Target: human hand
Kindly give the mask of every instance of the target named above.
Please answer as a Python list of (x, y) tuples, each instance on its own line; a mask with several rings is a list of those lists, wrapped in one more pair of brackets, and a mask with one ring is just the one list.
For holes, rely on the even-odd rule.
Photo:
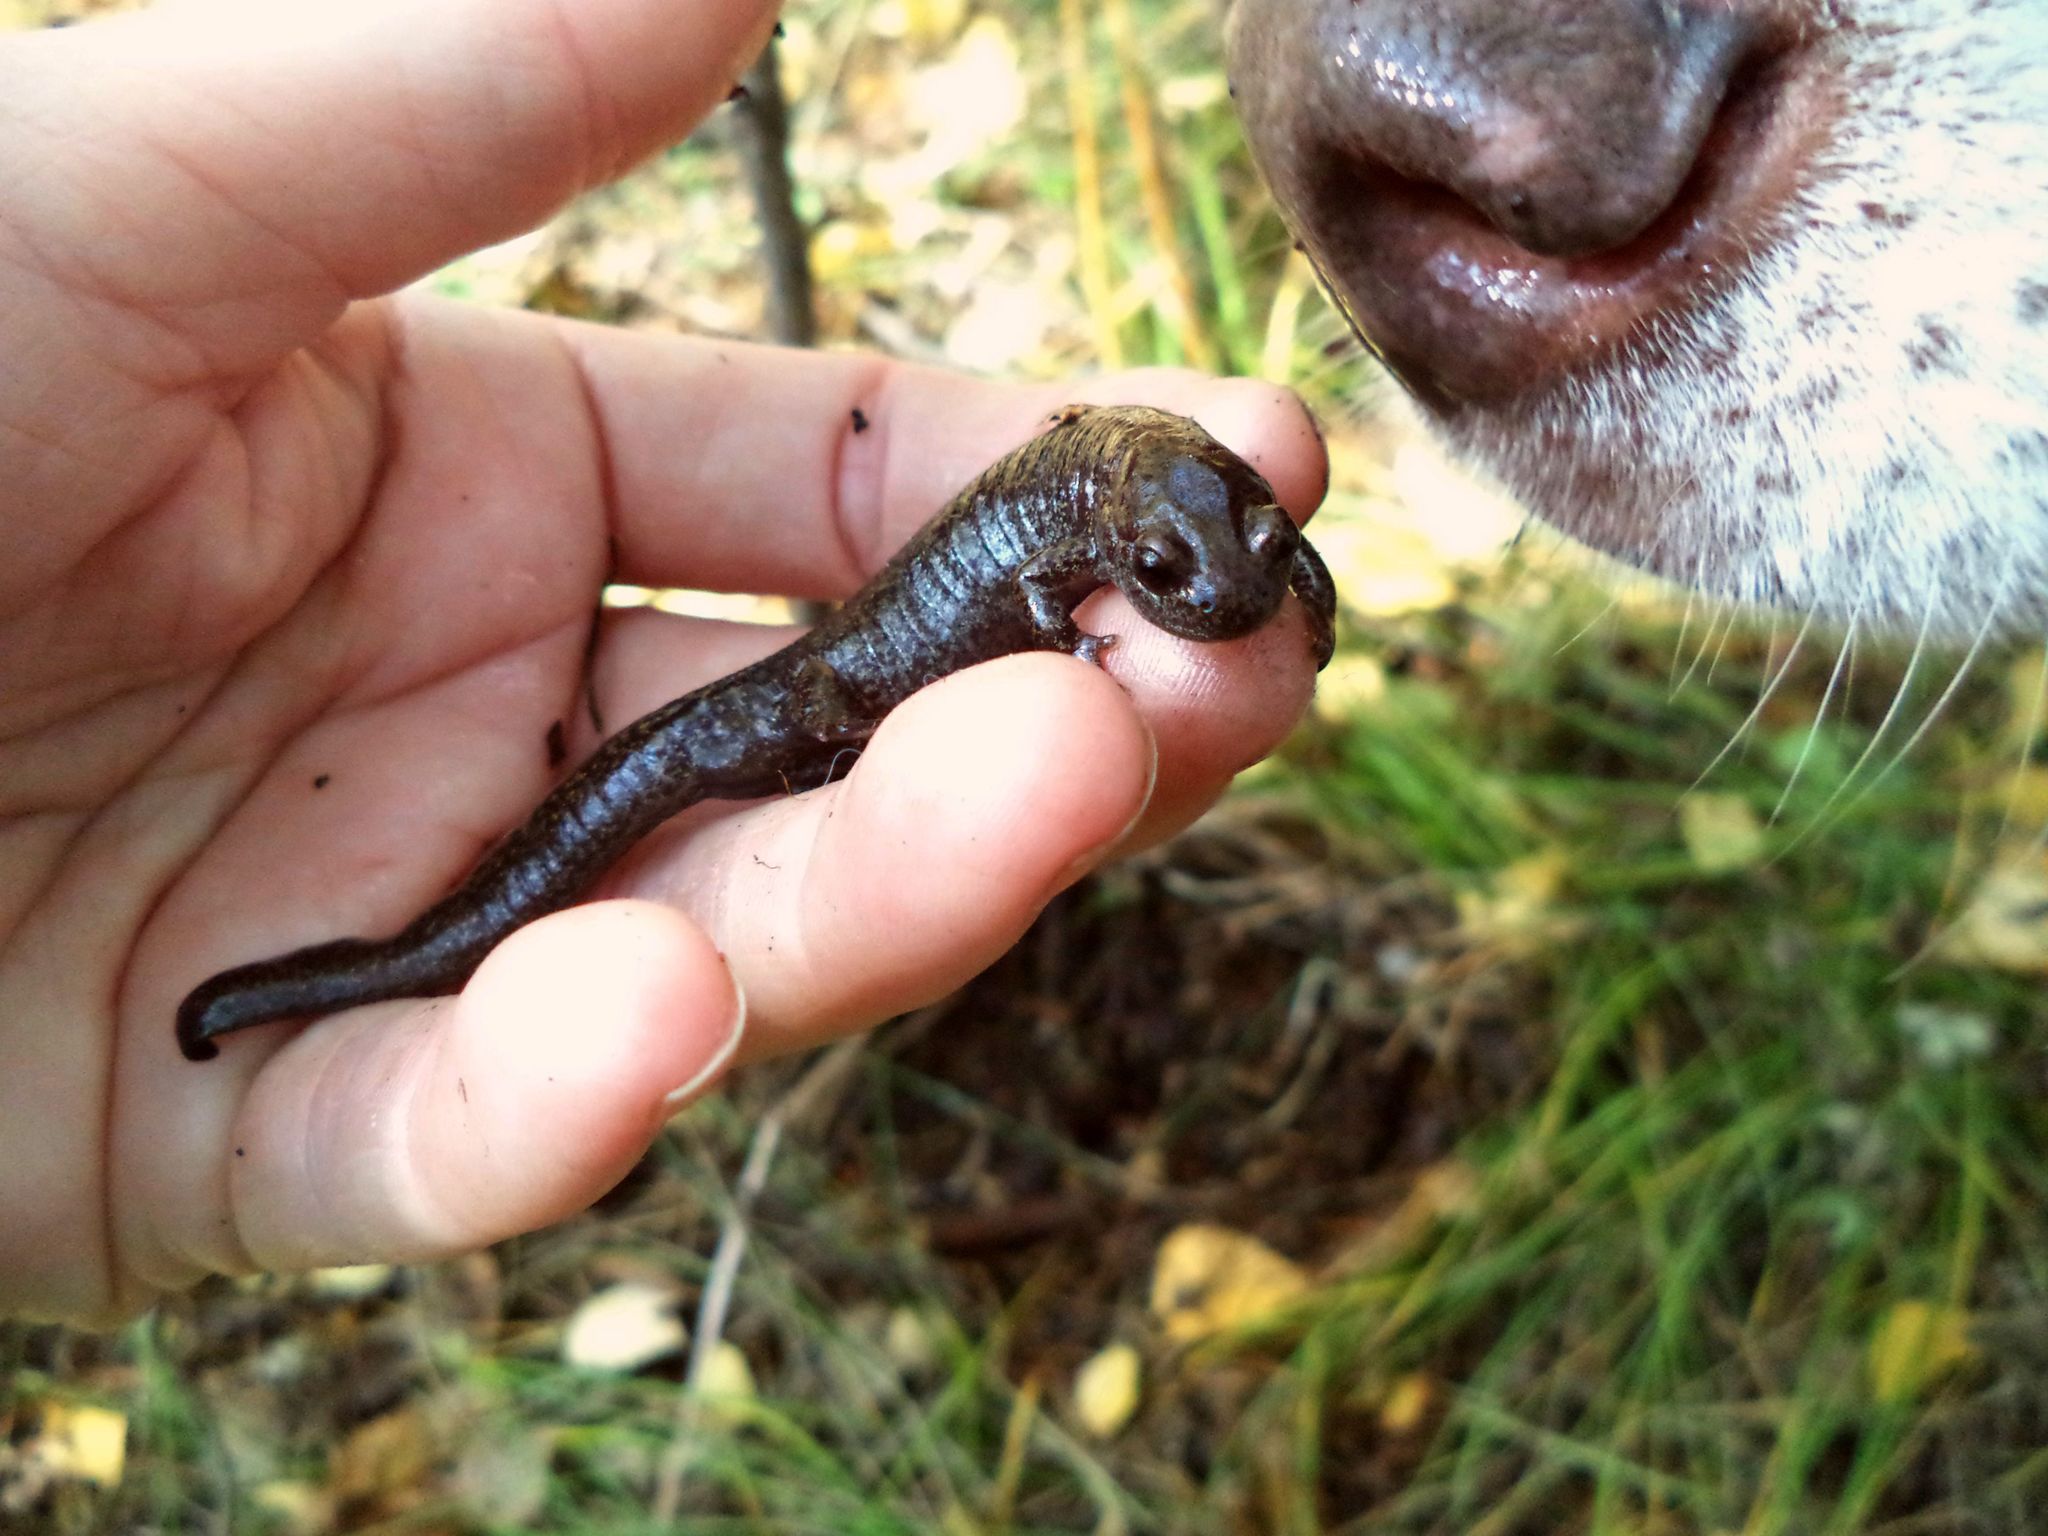
[[(455, 1253), (575, 1212), (623, 1174), (670, 1112), (739, 1061), (846, 1033), (952, 990), (1011, 944), (1049, 897), (1112, 850), (1182, 826), (1299, 717), (1313, 681), (1298, 614), (1234, 644), (1193, 647), (1140, 624), (1108, 593), (1082, 619), (1121, 636), (1107, 677), (1064, 656), (1011, 657), (937, 684), (892, 715), (846, 781), (794, 800), (693, 811), (646, 842), (593, 900), (508, 939), (458, 999), (392, 1004), (235, 1038), (205, 1067), (178, 1057), (171, 1020), (183, 992), (221, 967), (346, 933), (389, 933), (450, 885), (555, 779), (545, 742), (560, 721), (577, 756), (594, 743), (582, 701), (590, 618), (615, 553), (619, 580), (831, 597), (853, 591), (945, 497), (1067, 399), (1142, 400), (1194, 415), (1259, 466), (1298, 515), (1321, 494), (1322, 450), (1300, 407), (1272, 387), (1152, 373), (1083, 388), (988, 385), (874, 359), (655, 337), (386, 294), (459, 253), (509, 236), (678, 135), (722, 98), (773, 22), (764, 0), (369, 0), (284, 7), (242, 0), (0, 40), (0, 159), (11, 181), (0, 224), (0, 852), (0, 1312), (110, 1321), (208, 1273)], [(782, 644), (788, 633), (633, 611), (606, 615), (588, 674), (610, 727)]]

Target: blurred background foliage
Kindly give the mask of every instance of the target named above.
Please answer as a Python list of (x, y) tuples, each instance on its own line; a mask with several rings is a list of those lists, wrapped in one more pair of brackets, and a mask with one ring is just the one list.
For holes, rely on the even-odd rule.
[[(1290, 381), (1325, 415), (1338, 474), (1318, 531), (1348, 605), (1343, 651), (1299, 735), (1195, 831), (1064, 896), (1014, 954), (962, 994), (821, 1056), (760, 1069), (677, 1121), (623, 1186), (586, 1217), (455, 1264), (216, 1283), (114, 1336), (0, 1327), (0, 1530), (215, 1532), (1184, 1532), (1922, 1536), (2048, 1528), (2048, 1251), (2041, 976), (2048, 971), (2039, 655), (1986, 659), (1971, 674), (1699, 608), (1593, 567), (1442, 462), (1329, 314), (1252, 175), (1226, 102), (1212, 0), (819, 0), (790, 12), (780, 48), (822, 340), (987, 371), (1062, 377), (1116, 364), (1187, 363)], [(437, 275), (441, 292), (655, 329), (761, 334), (763, 253), (725, 119), (536, 232)], [(72, 19), (78, 4), (0, 0), (0, 24)], [(622, 593), (617, 600), (755, 612), (734, 595)]]

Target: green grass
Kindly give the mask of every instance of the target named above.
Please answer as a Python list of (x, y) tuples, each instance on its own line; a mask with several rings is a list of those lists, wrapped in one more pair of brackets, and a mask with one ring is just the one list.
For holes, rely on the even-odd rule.
[[(1307, 786), (1326, 812), (1404, 861), (1471, 873), (1545, 847), (1564, 850), (1575, 937), (1537, 959), (1553, 1001), (1528, 1027), (1550, 1035), (1549, 1070), (1524, 1109), (1474, 1133), (1466, 1150), (1481, 1174), (1482, 1203), (1392, 1264), (1313, 1307), (1296, 1369), (1448, 1373), (1453, 1384), (1444, 1420), (1401, 1493), (1361, 1513), (1358, 1530), (1500, 1529), (1862, 1531), (1908, 1509), (1939, 1522), (1909, 1528), (2018, 1530), (2031, 1503), (2019, 1456), (2048, 1399), (2038, 1351), (1987, 1359), (1916, 1401), (1878, 1401), (1865, 1366), (1874, 1332), (1893, 1305), (1914, 1300), (1967, 1309), (1990, 1337), (2038, 1325), (2047, 1262), (2037, 983), (1908, 962), (1939, 908), (1958, 833), (1945, 776), (1964, 765), (1926, 748), (1818, 836), (1785, 838), (1776, 862), (1740, 877), (1702, 878), (1677, 846), (1669, 814), (1691, 769), (1712, 757), (1732, 725), (1720, 695), (1686, 693), (1668, 701), (1638, 662), (1649, 636), (1572, 649), (1531, 677), (1540, 632), (1506, 647), (1525, 664), (1447, 713), (1438, 684), (1395, 684), (1385, 708), (1345, 726), (1333, 762)], [(1817, 696), (1812, 681), (1713, 784), (1769, 814), (1782, 798)], [(1910, 1002), (1933, 1002), (1987, 1019), (1995, 1032), (1983, 1058), (1936, 1066), (1916, 1053), (1898, 1018)], [(1783, 823), (1802, 831), (1819, 821), (1842, 778), (1821, 771), (1790, 790)], [(1827, 726), (1839, 762), (1868, 746), (1872, 721)], [(1610, 771), (1559, 771), (1614, 755)]]
[[(1941, 910), (1960, 843), (1954, 789), (2006, 706), (1992, 684), (1962, 690), (1958, 735), (1928, 744), (1824, 835), (1794, 838), (1764, 867), (1715, 877), (1693, 870), (1672, 814), (1688, 767), (1713, 757), (1765, 671), (1761, 648), (1734, 647), (1715, 690), (1666, 694), (1671, 627), (1638, 620), (1558, 652), (1544, 642), (1585, 590), (1520, 607), (1513, 593), (1350, 638), (1391, 664), (1385, 695), (1349, 716), (1315, 721), (1227, 813), (1297, 841), (1332, 878), (1287, 955), (1249, 939), (1227, 961), (1277, 979), (1250, 1008), (1185, 1025), (1222, 1044), (1107, 1136), (1068, 1105), (1007, 1097), (1002, 1066), (961, 1068), (1031, 1036), (1033, 942), (982, 988), (882, 1039), (813, 1120), (791, 1128), (761, 1196), (727, 1334), (754, 1364), (760, 1397), (724, 1412), (693, 1409), (673, 1372), (610, 1379), (560, 1365), (551, 1326), (618, 1262), (700, 1284), (752, 1126), (799, 1070), (763, 1073), (688, 1118), (604, 1213), (499, 1251), (496, 1310), (478, 1325), (448, 1275), (419, 1271), (372, 1301), (335, 1305), (287, 1285), (178, 1305), (50, 1374), (52, 1335), (12, 1333), (12, 1404), (82, 1392), (128, 1409), (134, 1471), (118, 1495), (45, 1508), (49, 1529), (218, 1529), (189, 1510), (234, 1510), (233, 1530), (286, 1530), (249, 1502), (257, 1481), (329, 1478), (333, 1441), (373, 1414), (412, 1407), (434, 1448), (408, 1502), (369, 1501), (391, 1528), (497, 1530), (456, 1472), (486, 1444), (530, 1447), (546, 1477), (526, 1524), (556, 1531), (645, 1532), (663, 1460), (685, 1455), (681, 1529), (708, 1532), (1216, 1531), (1797, 1533), (2023, 1531), (2048, 1487), (2047, 1224), (2037, 982), (1914, 959)], [(1362, 899), (1421, 870), (1439, 914), (1394, 929), (1488, 998), (1463, 1042), (1442, 1038), (1400, 1091), (1437, 1109), (1427, 1147), (1379, 1151), (1362, 1173), (1321, 1167), (1328, 1140), (1366, 1132), (1333, 1081), (1302, 1112), (1317, 1143), (1277, 1185), (1323, 1212), (1305, 1226), (1280, 1201), (1231, 1202), (1197, 1147), (1205, 1135), (1247, 1136), (1270, 1092), (1233, 1100), (1226, 1079), (1266, 1060), (1292, 985), (1318, 958), (1357, 968), (1336, 935)], [(1196, 1193), (1221, 1189), (1222, 1217), (1327, 1270), (1310, 1298), (1249, 1336), (1173, 1350), (1145, 1316), (1146, 1257), (1170, 1225), (1219, 1212)], [(1517, 952), (1461, 939), (1444, 903), (1544, 849), (1563, 853), (1559, 940)], [(1096, 939), (1143, 920), (1172, 931), (1218, 918), (1215, 906), (1158, 910), (1162, 880), (1215, 873), (1199, 840), (1071, 897), (1054, 917)], [(1901, 1302), (1966, 1313), (1972, 1358), (1887, 1395), (1871, 1375), (1873, 1339)], [(1122, 1436), (1098, 1445), (1077, 1429), (1066, 1395), (1073, 1365), (1113, 1337), (1146, 1354), (1146, 1405)], [(1826, 674), (1820, 659), (1709, 788), (1772, 810)], [(1028, 1050), (1097, 1052), (1147, 1012), (1070, 955), (1047, 981), (1075, 1010)], [(947, 1253), (934, 1223), (1036, 1190), (1081, 1202), (1071, 1225), (992, 1252)], [(1469, 1168), (1468, 1194), (1349, 1265), (1332, 1260), (1431, 1169)], [(1899, 1022), (1909, 1005), (1938, 1005), (1991, 1026), (1949, 1059)], [(1133, 1137), (1193, 1166), (1181, 1190), (1128, 1187)], [(1853, 758), (1882, 715), (1882, 664), (1863, 663), (1869, 698), (1830, 728)], [(971, 1146), (1003, 1198), (956, 1200), (942, 1174)], [(343, 1384), (391, 1349), (407, 1361), (385, 1396), (351, 1404)], [(1416, 1425), (1381, 1423), (1393, 1383), (1424, 1380), (1430, 1406)], [(1838, 781), (1813, 773), (1783, 812), (1794, 830), (1816, 816)], [(1388, 1048), (1370, 1014), (1340, 1031), (1337, 1062)], [(338, 1398), (290, 1408), (266, 1374)]]
[[(1833, 657), (1816, 641), (1748, 724), (1776, 660), (1760, 638), (1713, 644), (1673, 613), (1616, 609), (1585, 579), (1504, 571), (1443, 613), (1352, 628), (1345, 645), (1386, 672), (1379, 696), (1321, 715), (1204, 830), (1076, 892), (985, 983), (889, 1031), (785, 1138), (757, 1204), (726, 1335), (751, 1362), (759, 1397), (719, 1412), (690, 1401), (674, 1362), (621, 1380), (559, 1363), (560, 1322), (608, 1276), (667, 1274), (695, 1301), (756, 1124), (806, 1068), (766, 1068), (682, 1121), (602, 1211), (468, 1265), (404, 1272), (372, 1298), (343, 1300), (298, 1283), (212, 1287), (111, 1339), (0, 1328), (0, 1448), (27, 1443), (50, 1403), (101, 1402), (129, 1415), (130, 1472), (115, 1491), (65, 1484), (0, 1517), (0, 1530), (931, 1533), (1202, 1532), (1897, 1536), (2039, 1530), (2048, 1496), (2048, 1117), (2040, 981), (1927, 957), (1977, 876), (2001, 805), (1980, 791), (2023, 755), (1995, 666), (1958, 692), (1942, 727), (1886, 771), (1908, 728), (1879, 735), (1902, 661), (1865, 655), (1822, 717)], [(1224, 356), (1241, 369), (1266, 356), (1286, 246), (1219, 103), (1163, 124), (1184, 261)], [(1252, 1334), (1177, 1350), (1147, 1315), (1150, 1258), (1166, 1231), (1197, 1218), (1248, 1229), (1317, 1271), (1313, 1294)], [(1966, 1315), (1972, 1357), (1889, 1394), (1872, 1377), (1873, 1342), (1909, 1302)], [(1704, 874), (1682, 838), (1678, 810), (1699, 774), (1739, 737), (1705, 784), (1768, 821), (1766, 863)], [(1005, 163), (1031, 192), (1018, 240), (1063, 227), (1074, 187), (1057, 91), (1041, 83), (1030, 130)], [(1106, 1444), (1079, 1431), (1067, 1395), (1075, 1366), (1113, 1338), (1144, 1351), (1145, 1402)], [(1546, 858), (1560, 871), (1535, 943), (1460, 927), (1455, 904)], [(601, 222), (663, 211), (725, 171), (715, 145), (691, 147), (591, 207)], [(1214, 67), (1210, 11), (1162, 0), (1142, 8), (1154, 79)], [(1356, 365), (1325, 360), (1327, 314), (1290, 333), (1296, 373), (1328, 405), (1353, 397)], [(1108, 202), (1119, 281), (1153, 256), (1127, 166), (1112, 166)], [(397, 1422), (420, 1464), (345, 1486), (343, 1443)], [(1131, 360), (1176, 360), (1173, 320), (1155, 301), (1121, 322)], [(1451, 1168), (1468, 1194), (1424, 1222), (1384, 1218)], [(1057, 58), (1050, 6), (1013, 12), (1032, 59)], [(915, 251), (860, 268), (857, 281), (914, 286)], [(677, 1525), (657, 1527), (664, 1471), (685, 1468)], [(1096, 95), (1114, 142), (1115, 76), (1102, 46)], [(289, 1490), (347, 1497), (293, 1525)], [(862, 48), (852, 11), (822, 7), (817, 24)], [(1404, 1381), (1425, 1405), (1411, 1423), (1385, 1418)], [(1019, 1232), (962, 1236), (1000, 1216)]]

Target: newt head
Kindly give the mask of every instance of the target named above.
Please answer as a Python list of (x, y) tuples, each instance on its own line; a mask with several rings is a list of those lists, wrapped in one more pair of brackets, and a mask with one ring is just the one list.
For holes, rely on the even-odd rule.
[(1185, 639), (1223, 640), (1251, 633), (1274, 616), (1286, 593), (1301, 536), (1265, 481), (1250, 465), (1188, 422), (1181, 431), (1149, 433), (1131, 455), (1123, 488), (1105, 500), (1103, 542), (1112, 579), (1144, 620)]

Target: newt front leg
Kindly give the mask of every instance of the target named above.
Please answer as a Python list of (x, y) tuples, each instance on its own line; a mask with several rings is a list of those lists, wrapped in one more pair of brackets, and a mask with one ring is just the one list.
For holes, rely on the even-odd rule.
[(1044, 648), (1066, 652), (1092, 664), (1100, 665), (1104, 654), (1114, 644), (1115, 636), (1084, 633), (1074, 621), (1073, 610), (1108, 579), (1095, 539), (1078, 536), (1043, 549), (1020, 568), (1016, 579)]
[(1337, 595), (1330, 573), (1318, 552), (1304, 538), (1295, 552), (1289, 574), (1289, 589), (1301, 603), (1307, 614), (1312, 651), (1318, 672), (1326, 667), (1334, 654)]

